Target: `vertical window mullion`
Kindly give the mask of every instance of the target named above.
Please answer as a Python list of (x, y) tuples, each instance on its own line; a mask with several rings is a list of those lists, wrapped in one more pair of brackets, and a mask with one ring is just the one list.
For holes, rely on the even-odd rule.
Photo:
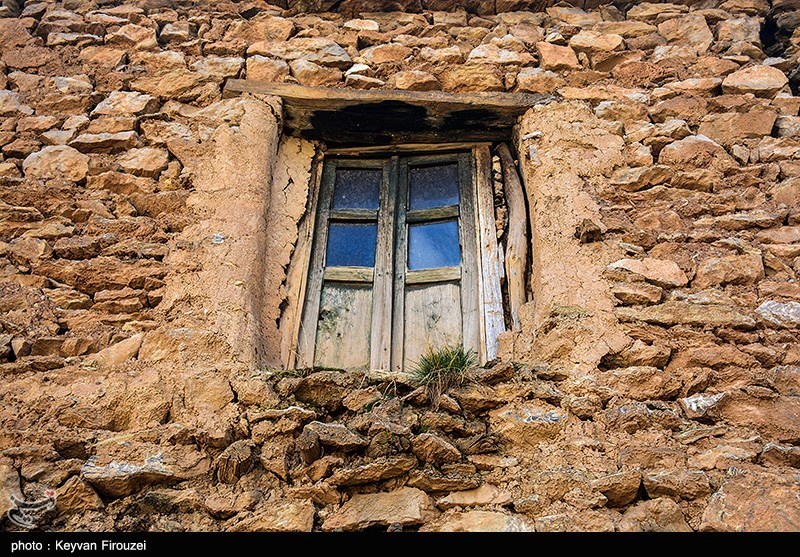
[(371, 369), (389, 370), (391, 366), (393, 287), (394, 271), (394, 249), (396, 208), (397, 198), (395, 194), (397, 190), (398, 157), (394, 156), (383, 164), (383, 177), (380, 195), (380, 206), (378, 216), (378, 235), (373, 284), (373, 301), (371, 349)]
[(333, 196), (333, 189), (336, 173), (336, 161), (327, 161), (324, 167), (318, 208), (315, 239), (308, 283), (308, 297), (301, 324), (298, 346), (299, 358), (298, 363), (300, 367), (314, 367), (316, 336), (325, 267), (325, 256), (327, 244), (329, 214)]
[(480, 335), (480, 321), (476, 318), (479, 314), (479, 308), (477, 262), (475, 211), (472, 175), (472, 161), (470, 153), (463, 153), (458, 156), (459, 166), (459, 232), (461, 247), (461, 293), (463, 344), (466, 349), (472, 349), (480, 359), (482, 353)]
[(393, 370), (402, 371), (404, 361), (404, 321), (405, 287), (407, 260), (407, 232), (406, 217), (408, 194), (408, 161), (404, 159), (398, 162), (397, 180), (395, 189), (396, 217), (396, 222), (394, 226), (396, 236), (394, 254), (395, 258), (394, 265), (394, 286), (392, 316), (391, 347), (391, 365)]

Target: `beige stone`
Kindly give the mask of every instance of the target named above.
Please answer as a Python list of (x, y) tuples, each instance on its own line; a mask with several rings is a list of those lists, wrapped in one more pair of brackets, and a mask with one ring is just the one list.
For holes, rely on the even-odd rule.
[(351, 452), (368, 446), (368, 441), (359, 435), (350, 431), (344, 425), (338, 424), (328, 424), (316, 421), (312, 421), (305, 426), (304, 431), (311, 431), (317, 435), (321, 444), (335, 451)]
[(357, 89), (365, 90), (379, 88), (383, 87), (386, 83), (379, 79), (358, 74), (350, 74), (345, 76), (345, 86)]
[(702, 121), (698, 133), (708, 137), (723, 146), (729, 146), (744, 139), (760, 138), (771, 134), (777, 117), (776, 113), (770, 110), (753, 110), (746, 113), (728, 113), (707, 115)]
[(219, 78), (237, 77), (239, 74), (245, 62), (242, 57), (234, 56), (225, 57), (215, 56), (208, 56), (194, 62), (190, 65), (190, 69), (201, 74), (213, 76)]
[(289, 63), (293, 75), (301, 84), (312, 86), (331, 86), (342, 81), (343, 75), (341, 71), (335, 68), (326, 67), (304, 59), (299, 59)]
[(411, 470), (416, 464), (416, 459), (412, 457), (403, 455), (401, 456), (380, 458), (367, 463), (337, 470), (328, 481), (333, 485), (340, 486), (360, 485), (361, 484), (371, 483), (399, 476)]
[(532, 68), (526, 67), (521, 70), (517, 77), (517, 91), (524, 92), (546, 94), (551, 94), (561, 87), (565, 85), (565, 80), (555, 72), (538, 68)]
[(400, 44), (389, 43), (387, 44), (377, 45), (363, 50), (360, 54), (367, 64), (377, 65), (391, 63), (401, 63), (412, 53), (411, 49)]
[(258, 55), (254, 55), (247, 58), (246, 67), (246, 79), (276, 82), (283, 82), (290, 74), (289, 64), (282, 60), (273, 59)]
[(522, 66), (533, 62), (533, 57), (526, 52), (519, 52), (512, 50), (502, 48), (495, 44), (482, 44), (474, 49), (468, 54), (467, 62), (484, 63), (502, 65), (517, 65)]
[(631, 7), (627, 14), (628, 19), (644, 21), (655, 21), (661, 16), (666, 17), (679, 15), (688, 12), (688, 6), (674, 3), (665, 3), (643, 2)]
[(687, 15), (668, 19), (658, 25), (658, 31), (670, 44), (674, 44), (682, 46), (689, 46), (699, 53), (703, 53), (708, 50), (714, 38), (708, 26), (704, 17), (700, 15)]
[(795, 328), (800, 327), (800, 302), (789, 302), (783, 303), (772, 300), (767, 300), (760, 305), (755, 311), (764, 321), (774, 326), (786, 328)]
[(630, 470), (607, 475), (592, 481), (591, 485), (592, 489), (599, 491), (607, 498), (608, 505), (614, 507), (622, 507), (628, 505), (636, 499), (641, 482), (641, 473), (637, 470)]
[(336, 530), (351, 531), (377, 526), (389, 526), (395, 524), (406, 526), (419, 525), (429, 521), (438, 514), (430, 499), (423, 491), (413, 488), (403, 487), (390, 492), (355, 495), (337, 511), (325, 519), (322, 526), (323, 530), (331, 531)]
[(78, 477), (74, 475), (63, 485), (56, 490), (56, 508), (61, 513), (78, 513), (99, 510), (104, 507), (104, 503), (93, 489)]
[(703, 471), (681, 470), (667, 470), (645, 473), (643, 477), (643, 486), (651, 498), (665, 497), (673, 499), (693, 500), (711, 493), (711, 486), (707, 476)]
[(143, 335), (138, 334), (116, 343), (91, 356), (89, 360), (102, 369), (111, 369), (137, 356), (142, 343)]
[(719, 144), (701, 135), (693, 135), (671, 143), (662, 149), (658, 159), (659, 163), (679, 167), (709, 168), (723, 170), (737, 166), (735, 162)]
[(23, 162), (23, 171), (27, 177), (38, 179), (63, 179), (76, 182), (84, 179), (88, 172), (89, 157), (69, 146), (48, 146), (39, 151), (28, 156)]
[(546, 403), (537, 401), (520, 404), (509, 404), (490, 413), (490, 421), (493, 431), (505, 438), (508, 442), (520, 446), (534, 446), (543, 441), (551, 439), (557, 436), (565, 424), (567, 416), (561, 409), (551, 406)]
[(608, 266), (607, 270), (612, 273), (631, 274), (639, 277), (658, 286), (665, 287), (676, 287), (688, 285), (688, 279), (685, 274), (675, 262), (667, 260), (663, 260), (652, 258), (646, 258), (642, 260), (628, 259), (622, 259), (615, 262)]
[(157, 97), (168, 98), (185, 102), (197, 99), (204, 91), (203, 86), (212, 81), (213, 76), (181, 68), (140, 77), (131, 82), (131, 88)]
[(537, 42), (536, 49), (539, 55), (541, 68), (547, 70), (567, 70), (580, 68), (580, 65), (573, 49), (567, 46), (561, 46), (545, 42)]
[(627, 320), (639, 320), (652, 323), (670, 326), (680, 324), (702, 326), (725, 326), (740, 329), (752, 329), (755, 325), (755, 320), (746, 313), (734, 307), (718, 304), (709, 304), (705, 305), (674, 301), (669, 301), (664, 303), (640, 309), (626, 308), (620, 308), (616, 310), (617, 315)]
[(444, 91), (457, 92), (503, 91), (505, 87), (502, 74), (495, 66), (487, 64), (465, 64), (450, 66), (437, 75)]
[(416, 70), (408, 70), (397, 72), (393, 77), (393, 82), (395, 87), (402, 90), (423, 91), (432, 91), (441, 89), (441, 85), (434, 75), (427, 72)]
[(270, 501), (251, 513), (246, 513), (244, 517), (231, 526), (226, 530), (233, 532), (311, 532), (314, 526), (315, 508), (311, 502), (305, 501), (288, 501), (274, 502)]
[(610, 370), (602, 374), (602, 382), (614, 392), (626, 397), (636, 400), (670, 399), (680, 391), (682, 384), (680, 380), (672, 374), (651, 366), (633, 366), (626, 368)]
[(445, 510), (455, 507), (459, 507), (466, 508), (471, 507), (494, 506), (506, 506), (512, 503), (512, 498), (511, 493), (494, 485), (486, 483), (475, 489), (471, 490), (456, 492), (450, 494), (437, 500), (436, 504), (440, 509)]
[(145, 442), (133, 442), (124, 438), (118, 441), (110, 440), (98, 447), (97, 453), (85, 463), (81, 469), (81, 477), (98, 491), (110, 497), (124, 497), (148, 485), (175, 483), (204, 475), (209, 469), (209, 459), (196, 449), (183, 445), (164, 447)]
[(283, 59), (288, 62), (301, 59), (327, 67), (331, 67), (339, 69), (345, 69), (352, 65), (351, 58), (344, 49), (332, 40), (324, 38), (294, 38), (284, 42), (258, 42), (251, 45), (247, 51), (248, 56), (259, 55)]
[(0, 116), (9, 116), (14, 115), (17, 113), (30, 115), (34, 112), (32, 108), (20, 102), (18, 93), (6, 90), (0, 90)]
[(105, 37), (105, 43), (110, 46), (120, 47), (120, 48), (136, 50), (158, 50), (158, 44), (155, 30), (150, 28), (133, 24), (126, 24)]
[(428, 462), (437, 465), (446, 464), (461, 461), (461, 453), (451, 443), (432, 433), (423, 433), (414, 438), (412, 445), (414, 453), (422, 462)]
[(81, 49), (79, 56), (80, 60), (87, 64), (94, 64), (105, 67), (112, 68), (116, 68), (124, 63), (127, 59), (127, 52), (123, 49), (95, 46), (88, 46)]
[(800, 494), (800, 489), (795, 481), (777, 475), (747, 471), (727, 478), (717, 492), (712, 496), (709, 504), (703, 513), (700, 529), (704, 531), (800, 531), (800, 519), (796, 502)]
[(751, 93), (757, 97), (772, 98), (788, 84), (788, 78), (781, 70), (769, 66), (758, 65), (745, 68), (732, 73), (725, 78), (722, 84), (723, 92), (727, 94), (744, 94)]
[(440, 519), (425, 525), (420, 531), (429, 532), (534, 532), (536, 527), (524, 515), (510, 514), (494, 511), (474, 510), (461, 513), (455, 513), (442, 516)]
[(692, 530), (677, 503), (667, 498), (658, 498), (640, 502), (626, 510), (619, 524), (619, 531), (624, 532), (691, 532)]
[(611, 287), (611, 291), (614, 296), (624, 304), (635, 305), (640, 305), (655, 304), (661, 301), (663, 293), (663, 289), (655, 285), (642, 282), (637, 282), (633, 283), (616, 283)]
[(169, 161), (169, 156), (167, 150), (149, 147), (134, 149), (128, 150), (118, 158), (119, 165), (126, 171), (137, 176), (156, 178), (166, 169)]
[(698, 266), (695, 277), (692, 282), (693, 286), (704, 288), (711, 286), (725, 284), (753, 284), (764, 277), (764, 269), (761, 254), (746, 254), (744, 255), (735, 255), (716, 258), (709, 258), (701, 261)]
[[(760, 242), (780, 244), (800, 243), (800, 226), (783, 226), (775, 228), (771, 228), (757, 232), (756, 237)], [(779, 196), (775, 195), (777, 201)], [(800, 182), (796, 185), (800, 186)]]
[(569, 42), (569, 46), (577, 52), (609, 52), (622, 49), (624, 46), (623, 36), (610, 33), (601, 33), (597, 31), (583, 30), (572, 37)]

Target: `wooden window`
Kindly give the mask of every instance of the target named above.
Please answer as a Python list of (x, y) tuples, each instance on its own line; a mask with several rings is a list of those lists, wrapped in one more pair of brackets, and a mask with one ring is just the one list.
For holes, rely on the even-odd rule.
[(298, 340), (298, 366), (355, 370), (409, 370), (425, 351), (449, 345), (461, 345), (474, 351), (482, 362), (495, 357), (497, 336), (504, 328), (500, 286), (501, 266), (497, 248), (491, 178), (491, 158), (487, 144), (464, 150), (433, 154), (402, 153), (365, 156), (330, 155), (325, 159), (316, 205), (316, 218), (303, 313)]

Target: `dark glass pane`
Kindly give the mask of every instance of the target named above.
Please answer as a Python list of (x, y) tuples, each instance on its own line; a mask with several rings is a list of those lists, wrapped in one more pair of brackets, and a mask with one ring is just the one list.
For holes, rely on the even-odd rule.
[(459, 196), (458, 165), (454, 163), (445, 165), (417, 167), (410, 168), (410, 179), (409, 210), (425, 209), (459, 204)]
[(374, 267), (377, 233), (377, 224), (371, 224), (331, 223), (329, 227), (326, 260), (326, 267), (351, 266)]
[(334, 187), (333, 209), (364, 209), (377, 210), (379, 206), (379, 194), (382, 177), (382, 169), (337, 169)]
[(449, 220), (440, 222), (409, 225), (408, 256), (408, 270), (414, 270), (460, 265), (460, 251), (458, 233), (458, 220)]

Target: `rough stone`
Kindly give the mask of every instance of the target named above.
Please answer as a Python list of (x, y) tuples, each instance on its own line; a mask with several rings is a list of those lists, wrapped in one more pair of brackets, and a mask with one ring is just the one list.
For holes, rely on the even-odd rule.
[(640, 277), (647, 281), (659, 286), (667, 288), (684, 286), (688, 283), (688, 279), (685, 274), (675, 262), (667, 260), (663, 260), (652, 258), (646, 258), (642, 260), (632, 259), (622, 259), (615, 262), (608, 266), (607, 270), (614, 273), (629, 274)]
[(703, 118), (698, 133), (708, 137), (723, 146), (728, 146), (746, 139), (760, 138), (771, 134), (777, 117), (776, 113), (770, 110), (755, 110), (745, 113), (734, 113), (712, 114)]
[(495, 511), (473, 510), (467, 512), (444, 515), (439, 519), (425, 525), (419, 532), (534, 532), (536, 527), (523, 515), (508, 514)]
[(414, 453), (420, 461), (437, 465), (446, 464), (461, 461), (461, 452), (449, 442), (434, 434), (430, 433), (423, 433), (413, 439), (412, 444)]
[(328, 424), (316, 421), (307, 424), (304, 429), (315, 433), (318, 437), (321, 444), (336, 451), (352, 452), (365, 447), (368, 445), (368, 441), (357, 434), (350, 431), (346, 426), (339, 424)]
[(722, 84), (723, 92), (727, 94), (752, 94), (757, 97), (772, 98), (788, 84), (788, 77), (780, 70), (771, 66), (755, 65), (736, 71), (725, 77)]
[(540, 67), (545, 70), (564, 70), (577, 69), (581, 67), (574, 50), (567, 46), (561, 46), (541, 41), (536, 44), (536, 49), (540, 59)]
[(245, 516), (229, 527), (226, 531), (237, 532), (312, 532), (316, 512), (314, 505), (307, 501), (284, 501), (275, 503), (271, 502), (264, 504), (262, 509), (258, 509), (250, 513), (246, 513)]
[(201, 476), (209, 470), (210, 464), (208, 458), (198, 451), (188, 446), (163, 447), (147, 443), (132, 443), (126, 440), (125, 442), (107, 443), (98, 448), (98, 452), (85, 463), (81, 470), (81, 477), (101, 493), (111, 497), (123, 497), (131, 494), (148, 485), (169, 484)]
[(129, 149), (136, 146), (138, 142), (138, 134), (134, 131), (122, 131), (124, 132), (110, 133), (105, 132), (99, 133), (85, 133), (78, 136), (69, 142), (69, 146), (83, 153), (110, 152), (116, 152)]
[(88, 511), (94, 511), (102, 509), (104, 506), (103, 502), (94, 490), (77, 476), (73, 476), (56, 490), (56, 507), (59, 512), (64, 514), (71, 513), (80, 513)]
[(23, 171), (27, 177), (38, 179), (63, 179), (75, 182), (83, 180), (87, 175), (89, 168), (89, 157), (68, 146), (59, 145), (45, 147), (39, 151), (28, 156), (23, 162)]
[(496, 506), (506, 506), (511, 504), (513, 499), (509, 492), (490, 484), (485, 484), (475, 489), (471, 490), (456, 492), (450, 494), (437, 500), (436, 506), (443, 510), (458, 507), (466, 508), (471, 507)]
[(639, 309), (629, 308), (620, 308), (616, 310), (617, 315), (628, 320), (638, 320), (656, 324), (669, 326), (680, 325), (730, 327), (738, 329), (751, 329), (755, 327), (756, 323), (754, 319), (737, 308), (728, 305), (716, 304), (697, 305), (678, 301), (669, 301), (661, 304)]
[(700, 15), (685, 15), (687, 16), (676, 17), (668, 19), (658, 25), (658, 32), (671, 44), (690, 47), (698, 53), (702, 54), (708, 50), (714, 38), (708, 26), (705, 18)]
[(143, 177), (158, 178), (162, 171), (166, 169), (169, 161), (169, 156), (167, 150), (149, 147), (133, 149), (128, 150), (117, 159), (121, 167), (126, 171), (134, 175)]
[(745, 254), (706, 259), (700, 262), (696, 271), (695, 277), (692, 282), (693, 286), (700, 288), (724, 284), (752, 284), (764, 278), (764, 268), (761, 254)]
[(331, 531), (339, 530), (344, 531), (360, 530), (380, 525), (385, 527), (397, 524), (404, 526), (414, 526), (428, 522), (438, 514), (427, 494), (418, 489), (403, 487), (390, 492), (355, 495), (337, 511), (324, 520), (322, 530)]
[(153, 113), (158, 109), (159, 103), (157, 99), (149, 95), (143, 94), (137, 92), (113, 91), (108, 97), (97, 105), (92, 112), (92, 115), (137, 115)]
[(290, 62), (291, 73), (301, 84), (311, 86), (329, 86), (334, 85), (342, 81), (343, 75), (339, 69), (323, 66), (304, 59), (298, 59)]
[(524, 404), (511, 404), (490, 412), (492, 430), (505, 439), (505, 441), (516, 446), (535, 446), (540, 442), (553, 438), (558, 435), (567, 417), (565, 413), (560, 409), (541, 402), (531, 402)]
[(333, 40), (325, 38), (293, 38), (283, 42), (258, 42), (251, 45), (247, 51), (248, 56), (257, 55), (282, 59), (288, 62), (300, 59), (323, 66), (341, 69), (345, 69), (352, 65), (352, 60), (346, 51)]
[(783, 303), (772, 300), (766, 300), (754, 311), (767, 323), (774, 326), (786, 328), (795, 328), (800, 327), (800, 302), (787, 302)]
[(643, 478), (643, 486), (651, 498), (666, 497), (672, 499), (692, 500), (711, 493), (711, 488), (706, 474), (700, 471), (682, 470), (671, 470), (667, 471), (646, 473)]
[(21, 103), (18, 94), (12, 91), (4, 90), (0, 90), (0, 116), (9, 116), (14, 115), (17, 113), (28, 115), (34, 114), (34, 110), (30, 107)]
[(796, 531), (800, 529), (800, 519), (796, 502), (800, 494), (800, 488), (796, 481), (778, 475), (744, 472), (726, 479), (720, 487), (712, 496), (708, 506), (703, 513), (700, 529), (704, 531)]
[(591, 488), (603, 494), (607, 499), (607, 504), (611, 507), (623, 507), (631, 503), (636, 499), (641, 483), (641, 473), (635, 469), (630, 471), (623, 471), (605, 476), (592, 481)]
[(681, 381), (672, 375), (655, 367), (643, 366), (636, 366), (626, 368), (610, 370), (603, 374), (603, 383), (609, 386), (614, 391), (623, 396), (636, 400), (667, 399), (671, 398), (679, 392), (682, 386)]
[(331, 485), (340, 486), (347, 486), (371, 483), (399, 476), (411, 470), (417, 463), (415, 458), (408, 456), (398, 456), (392, 457), (380, 458), (367, 463), (337, 470), (328, 480)]
[(246, 78), (252, 80), (256, 80), (274, 82), (283, 82), (290, 75), (290, 68), (288, 63), (282, 60), (273, 59), (258, 55), (254, 55), (247, 58), (246, 67)]
[(620, 532), (691, 532), (692, 530), (677, 503), (667, 498), (659, 498), (640, 502), (626, 510), (621, 519), (618, 527)]

